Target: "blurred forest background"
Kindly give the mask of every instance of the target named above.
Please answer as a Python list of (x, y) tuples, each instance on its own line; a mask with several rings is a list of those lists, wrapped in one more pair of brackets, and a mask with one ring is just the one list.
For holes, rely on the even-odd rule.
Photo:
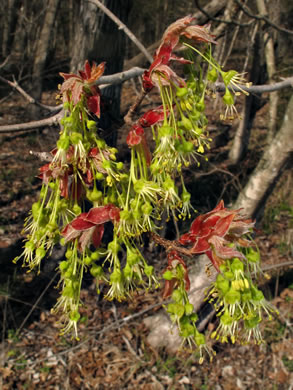
[[(2, 338), (0, 357), (0, 388), (7, 389), (169, 389), (293, 389), (292, 321), (293, 195), (292, 155), (293, 151), (293, 1), (286, 0), (102, 0), (1, 0), (0, 5), (0, 259), (1, 266), (0, 285), (1, 326)], [(20, 267), (12, 264), (11, 260), (20, 253), (22, 224), (40, 188), (37, 168), (43, 163), (31, 152), (48, 152), (53, 149), (59, 130), (57, 123), (61, 108), (56, 105), (57, 85), (63, 81), (58, 72), (78, 71), (86, 60), (99, 62), (106, 61), (106, 74), (147, 67), (166, 27), (175, 20), (189, 14), (195, 15), (197, 24), (209, 24), (218, 44), (214, 48), (214, 56), (224, 68), (246, 73), (245, 78), (261, 88), (236, 101), (241, 117), (233, 121), (220, 122), (221, 107), (217, 99), (208, 100), (209, 131), (213, 141), (207, 162), (203, 162), (200, 168), (189, 167), (185, 173), (193, 205), (199, 212), (210, 211), (222, 197), (228, 206), (243, 207), (249, 215), (257, 219), (259, 233), (256, 238), (262, 254), (264, 268), (271, 276), (270, 281), (262, 280), (263, 290), (280, 311), (281, 316), (263, 324), (267, 344), (262, 346), (214, 346), (218, 353), (213, 363), (206, 362), (199, 367), (196, 356), (183, 352), (177, 354), (171, 349), (170, 325), (159, 309), (162, 304), (159, 291), (138, 296), (129, 305), (105, 302), (95, 295), (89, 280), (83, 294), (88, 322), (81, 330), (81, 343), (59, 336), (55, 318), (49, 311), (58, 295), (55, 269), (63, 254), (57, 250), (43, 267), (41, 275), (26, 274)], [(100, 122), (109, 143), (116, 144), (126, 162), (128, 152), (125, 142), (127, 131), (122, 119), (142, 87), (137, 76), (121, 84), (104, 87), (105, 113)], [(202, 302), (204, 291), (198, 294), (197, 308), (202, 312), (203, 329), (211, 333), (217, 320)], [(145, 56), (124, 31), (123, 24), (119, 28), (100, 7), (100, 3), (120, 19), (143, 45), (149, 54)], [(165, 266), (164, 253), (147, 244), (145, 250), (159, 273)], [(141, 112), (154, 107), (159, 98), (155, 91), (142, 103)], [(163, 232), (167, 238), (173, 239), (175, 228), (172, 220)], [(196, 271), (195, 284), (204, 277), (204, 261)], [(188, 228), (186, 222), (177, 227), (183, 232)], [(267, 91), (265, 85), (274, 86)], [(143, 321), (149, 315), (151, 320)]]

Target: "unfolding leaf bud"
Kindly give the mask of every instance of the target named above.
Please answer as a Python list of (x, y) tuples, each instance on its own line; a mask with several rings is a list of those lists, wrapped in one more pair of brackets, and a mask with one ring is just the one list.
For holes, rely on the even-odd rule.
[(121, 248), (118, 242), (114, 238), (114, 240), (108, 243), (108, 250), (112, 252), (113, 254), (117, 254)]
[(102, 192), (96, 189), (95, 189), (91, 192), (90, 197), (89, 199), (94, 202), (100, 200), (102, 198), (103, 194)]
[(116, 166), (118, 170), (122, 170), (124, 166), (123, 162), (118, 162)]
[(217, 78), (218, 78), (218, 74), (217, 70), (213, 67), (208, 73), (207, 77), (209, 81), (214, 82), (212, 83), (216, 82)]
[(91, 275), (95, 278), (100, 277), (102, 276), (104, 272), (102, 267), (95, 264), (94, 263), (91, 267), (90, 271)]
[(60, 138), (57, 142), (57, 148), (60, 150), (67, 150), (69, 148), (70, 142), (69, 137), (65, 137), (67, 138)]
[(70, 139), (73, 144), (76, 145), (81, 141), (82, 141), (82, 137), (83, 138), (81, 133), (75, 132), (74, 132), (70, 135)]
[(92, 131), (95, 131), (97, 128), (97, 123), (95, 121), (89, 120), (87, 122), (87, 128)]
[(223, 72), (221, 73), (223, 80), (223, 81), (226, 87), (228, 86), (231, 80), (235, 75), (236, 77), (237, 71), (233, 70), (231, 70), (227, 72)]
[(199, 112), (203, 112), (205, 109), (205, 104), (203, 99), (202, 99), (197, 103), (196, 104), (196, 108)]
[(235, 290), (231, 288), (230, 288), (228, 292), (226, 293), (224, 297), (227, 304), (229, 304), (234, 305), (235, 303), (240, 301), (241, 297), (239, 291)]
[(72, 209), (72, 210), (75, 215), (79, 215), (81, 212), (81, 207), (76, 203), (75, 203)]
[(69, 265), (70, 264), (66, 261), (62, 261), (61, 263), (60, 261), (59, 268), (61, 272), (61, 273), (65, 271), (66, 271)]
[(46, 254), (46, 249), (45, 251), (44, 247), (40, 247), (36, 249), (36, 258), (40, 259), (44, 258)]
[(176, 96), (178, 97), (182, 97), (186, 95), (188, 93), (188, 89), (184, 87), (182, 88), (177, 88), (176, 92)]
[(98, 180), (104, 180), (104, 176), (103, 173), (99, 172), (98, 171), (95, 175), (95, 178)]
[(35, 244), (31, 241), (27, 241), (25, 244), (25, 248), (30, 251), (33, 251), (35, 248)]
[(226, 88), (226, 91), (222, 99), (223, 99), (223, 101), (227, 106), (231, 106), (234, 105), (234, 98), (232, 94), (228, 88)]
[(69, 316), (70, 320), (75, 322), (79, 321), (80, 317), (80, 315), (78, 311), (74, 311), (72, 312), (71, 312)]
[(182, 293), (179, 289), (175, 289), (172, 293), (172, 298), (175, 302), (179, 303), (182, 301), (183, 295), (182, 297)]
[(89, 266), (92, 262), (93, 261), (91, 257), (89, 256), (85, 256), (87, 257), (84, 257), (83, 261), (85, 265)]
[(231, 265), (231, 270), (232, 272), (241, 271), (243, 272), (244, 270), (244, 264), (239, 260), (241, 259), (235, 258), (234, 258)]
[(153, 209), (153, 208), (149, 202), (147, 202), (141, 206), (141, 211), (142, 211), (144, 215), (150, 215)]
[(192, 122), (189, 120), (191, 119), (189, 119), (184, 116), (182, 116), (181, 121), (184, 128), (188, 130), (192, 130), (193, 126)]
[(163, 273), (163, 277), (164, 279), (169, 281), (173, 279), (174, 277), (174, 275), (172, 271), (170, 270), (168, 270)]
[(194, 310), (194, 306), (189, 302), (186, 303), (184, 309), (185, 307), (185, 314), (188, 315), (192, 314), (193, 310)]
[(161, 137), (165, 137), (173, 135), (173, 128), (171, 126), (167, 125), (164, 125), (160, 127), (158, 131), (158, 135), (161, 139)]
[(146, 265), (144, 268), (144, 272), (147, 277), (151, 277), (154, 273), (154, 267), (152, 266)]

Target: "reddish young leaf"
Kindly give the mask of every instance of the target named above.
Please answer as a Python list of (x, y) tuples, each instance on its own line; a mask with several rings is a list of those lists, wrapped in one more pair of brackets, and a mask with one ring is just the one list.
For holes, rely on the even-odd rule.
[(97, 95), (93, 96), (89, 96), (87, 99), (87, 105), (89, 110), (99, 118), (100, 116), (100, 95)]
[(75, 229), (81, 231), (86, 230), (94, 226), (96, 224), (86, 219), (86, 216), (89, 214), (85, 212), (79, 215), (71, 222), (71, 226)]
[(104, 231), (104, 225), (100, 225), (96, 226), (93, 232), (92, 237), (92, 242), (96, 249), (97, 248), (100, 246), (103, 237)]

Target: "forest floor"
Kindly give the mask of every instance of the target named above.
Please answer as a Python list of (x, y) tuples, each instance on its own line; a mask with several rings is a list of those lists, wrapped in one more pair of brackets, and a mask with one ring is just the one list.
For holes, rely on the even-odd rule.
[[(142, 320), (160, 310), (161, 294), (160, 290), (136, 294), (130, 302), (109, 302), (99, 298), (92, 283), (82, 290), (83, 314), (87, 321), (80, 326), (80, 342), (60, 335), (56, 317), (49, 312), (59, 294), (55, 287), (59, 276), (55, 274), (56, 262), (44, 266), (40, 275), (26, 274), (20, 264), (14, 265), (11, 260), (21, 252), (21, 230), (25, 218), (40, 189), (40, 181), (37, 177), (37, 169), (42, 163), (28, 151), (51, 151), (58, 136), (58, 129), (47, 128), (41, 131), (0, 135), (0, 259), (1, 263), (0, 286), (0, 301), (2, 320), (2, 341), (0, 347), (0, 389), (6, 390), (19, 389), (39, 390), (130, 389), (159, 390), (167, 389), (232, 390), (284, 390), (293, 389), (293, 366), (292, 307), (293, 297), (292, 266), (273, 268), (267, 272), (271, 277), (270, 281), (261, 280), (264, 293), (278, 309), (280, 314), (271, 320), (265, 319), (261, 326), (266, 342), (260, 345), (238, 345), (213, 343), (217, 354), (211, 363), (207, 358), (200, 366), (197, 355), (182, 350), (175, 354), (150, 346), (147, 341), (148, 330)], [(230, 124), (220, 129), (216, 120), (211, 121), (211, 132), (218, 141), (212, 145), (210, 162), (202, 168), (205, 175), (198, 174), (198, 179), (203, 181), (200, 188), (206, 187), (210, 182), (212, 195), (202, 195), (215, 204), (215, 197), (223, 196), (228, 201), (239, 188), (244, 178), (254, 167), (263, 145), (267, 107), (263, 106), (257, 115), (249, 154), (238, 173), (224, 165), (232, 134)], [(293, 260), (293, 193), (293, 174), (287, 169), (267, 204), (256, 241), (260, 248), (263, 266), (275, 265)], [(20, 95), (14, 94), (1, 102), (0, 124), (9, 124), (27, 120), (27, 104)], [(135, 93), (130, 84), (126, 84), (122, 97), (122, 113)], [(49, 104), (54, 101), (53, 93), (46, 93), (42, 102)], [(206, 328), (207, 334), (214, 329), (217, 320), (215, 317)], [(218, 183), (225, 189), (225, 193), (214, 191)], [(200, 209), (201, 198), (195, 206)], [(223, 142), (223, 128), (226, 135)]]

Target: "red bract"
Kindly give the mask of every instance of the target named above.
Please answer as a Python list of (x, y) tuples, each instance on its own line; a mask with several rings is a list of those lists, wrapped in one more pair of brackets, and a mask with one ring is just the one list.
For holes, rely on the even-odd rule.
[(183, 245), (193, 245), (190, 251), (195, 254), (206, 253), (217, 270), (219, 271), (219, 267), (224, 259), (229, 259), (235, 257), (244, 258), (244, 255), (235, 248), (238, 246), (248, 246), (250, 241), (242, 239), (242, 236), (248, 233), (255, 224), (251, 220), (246, 218), (239, 213), (241, 209), (235, 210), (229, 210), (224, 207), (223, 200), (212, 211), (196, 218), (192, 224), (189, 232), (181, 236), (179, 242)]
[(134, 124), (129, 132), (126, 140), (127, 144), (131, 147), (139, 145), (141, 145), (143, 152), (144, 153), (147, 165), (149, 166), (151, 161), (151, 153), (146, 140), (144, 133), (144, 131), (142, 127), (136, 124)]
[(144, 114), (142, 116), (138, 121), (139, 125), (143, 127), (149, 127), (155, 124), (164, 120), (164, 109), (163, 104), (155, 109), (152, 109), (148, 111)]
[[(190, 25), (195, 18), (191, 16), (187, 16), (176, 21), (168, 27), (163, 36), (161, 44), (155, 53), (153, 62), (148, 70), (143, 73), (143, 87), (146, 92), (149, 92), (156, 84), (167, 84), (170, 80), (181, 85), (183, 80), (178, 77), (169, 67), (170, 62), (171, 60), (183, 63), (191, 63), (191, 61), (178, 57), (172, 53), (175, 48), (178, 44), (181, 36), (192, 40), (210, 43), (217, 43), (213, 40), (213, 36), (209, 32), (209, 26)], [(161, 75), (160, 79), (160, 83), (158, 81), (158, 74)]]
[[(165, 271), (171, 271), (175, 270), (177, 266), (181, 265), (183, 267), (184, 273), (184, 277), (183, 279), (185, 283), (185, 288), (187, 292), (190, 288), (190, 281), (188, 275), (188, 270), (184, 261), (179, 255), (177, 251), (173, 250), (168, 253), (168, 265)], [(166, 279), (163, 293), (163, 297), (164, 299), (170, 296), (172, 293), (174, 289), (178, 284), (179, 280), (175, 277), (171, 280), (167, 280)]]
[(109, 205), (98, 207), (92, 208), (88, 213), (82, 213), (78, 216), (65, 227), (61, 233), (64, 237), (66, 242), (73, 240), (78, 238), (79, 249), (83, 252), (86, 247), (92, 243), (95, 247), (99, 247), (103, 236), (104, 230), (104, 223), (110, 221), (114, 222), (118, 222), (120, 218), (120, 209), (112, 204), (107, 204)]
[(106, 174), (107, 172), (103, 167), (103, 162), (110, 159), (110, 157), (109, 157), (111, 153), (109, 150), (105, 149), (101, 151), (99, 148), (95, 147), (93, 148), (91, 148), (88, 155), (91, 160), (94, 164), (97, 171), (101, 173)]
[(84, 70), (79, 70), (79, 75), (75, 74), (59, 73), (65, 80), (61, 87), (61, 91), (63, 98), (63, 102), (72, 101), (75, 106), (81, 99), (82, 95), (86, 96), (87, 105), (88, 109), (94, 114), (98, 117), (100, 117), (100, 91), (98, 87), (93, 84), (101, 77), (104, 72), (105, 62), (102, 63), (97, 66), (94, 62), (91, 68), (88, 61), (86, 60)]

